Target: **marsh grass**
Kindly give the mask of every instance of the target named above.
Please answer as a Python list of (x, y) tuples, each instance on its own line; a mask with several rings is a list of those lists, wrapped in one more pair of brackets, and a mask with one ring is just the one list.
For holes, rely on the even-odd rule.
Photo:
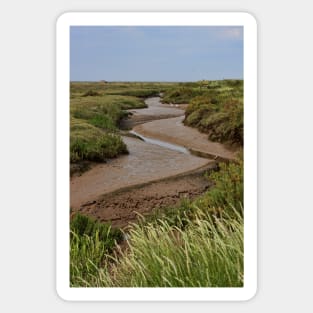
[(113, 250), (119, 253), (107, 253), (96, 229), (90, 226), (82, 228), (91, 230), (82, 235), (73, 229), (71, 248), (72, 284), (76, 286), (103, 287), (242, 287), (244, 274), (243, 254), (243, 239), (242, 176), (242, 163), (224, 165), (220, 163), (220, 171), (212, 173), (209, 178), (214, 181), (214, 187), (202, 196), (195, 200), (184, 199), (179, 207), (171, 208), (157, 213), (149, 218), (141, 217), (138, 223), (131, 225), (127, 232), (127, 249), (120, 249), (118, 245)]
[(128, 248), (112, 256), (107, 254), (105, 247), (99, 237), (98, 232), (93, 236), (82, 236), (72, 233), (71, 248), (71, 286), (98, 287), (239, 287), (243, 286), (243, 217), (239, 214), (235, 220), (226, 217), (218, 218), (210, 215), (198, 209), (194, 216), (196, 220), (183, 229), (171, 225), (165, 220), (159, 220), (157, 225), (150, 223), (134, 224), (128, 233)]
[[(236, 218), (238, 214), (243, 216), (243, 198), (244, 194), (243, 187), (243, 176), (244, 172), (242, 159), (239, 155), (237, 163), (218, 163), (219, 170), (205, 174), (206, 177), (212, 185), (207, 191), (192, 201), (187, 198), (182, 198), (178, 206), (167, 207), (160, 209), (156, 209), (149, 215), (145, 217), (145, 221), (152, 223), (157, 223), (158, 220), (166, 220), (169, 225), (178, 227), (183, 229), (195, 220), (195, 213), (200, 209), (201, 211), (211, 215), (220, 216), (225, 215)], [(236, 214), (233, 213), (235, 209)]]
[(162, 102), (167, 103), (177, 103), (175, 104), (189, 103), (191, 99), (201, 94), (202, 93), (200, 89), (199, 88), (195, 88), (183, 86), (173, 89), (167, 90), (164, 95), (162, 99)]
[(99, 273), (99, 269), (103, 266), (107, 253), (111, 252), (117, 242), (122, 241), (122, 233), (120, 230), (111, 228), (109, 224), (100, 223), (88, 217), (78, 214), (76, 214), (71, 221), (70, 228), (71, 229), (70, 236), (70, 286), (72, 287), (79, 286), (90, 287), (92, 283), (96, 280)]
[[(103, 162), (109, 158), (113, 158), (123, 154), (128, 153), (127, 148), (122, 139), (118, 133), (118, 125), (121, 119), (127, 115), (126, 109), (144, 107), (146, 106), (143, 100), (132, 96), (110, 95), (101, 94), (95, 85), (93, 89), (89, 89), (83, 94), (84, 89), (78, 89), (80, 92), (80, 96), (76, 95), (71, 98), (71, 102), (70, 111), (71, 115), (70, 126), (70, 161), (72, 164), (87, 161)], [(86, 84), (85, 88), (91, 88), (90, 84)], [(76, 86), (81, 88), (80, 83)], [(73, 169), (78, 167), (71, 166)]]
[[(244, 222), (243, 199), (243, 163), (240, 159), (236, 164), (219, 164), (219, 171), (211, 173), (208, 177), (214, 186), (195, 200), (183, 199), (179, 206), (166, 208), (159, 211), (155, 210), (151, 216), (139, 218), (138, 223), (131, 225), (127, 230), (127, 243), (122, 241), (122, 231), (80, 215), (75, 215), (71, 222), (70, 245), (70, 287), (242, 287), (244, 279), (243, 248), (243, 226)], [(118, 132), (118, 122), (126, 115), (125, 110), (145, 105), (142, 97), (152, 96), (163, 92), (163, 100), (173, 103), (189, 103), (186, 112), (185, 123), (207, 133), (210, 138), (216, 140), (243, 144), (243, 81), (219, 81), (184, 83), (111, 83), (104, 82), (94, 83), (71, 83), (71, 162), (85, 162), (85, 160), (102, 161), (128, 151)]]
[(168, 103), (188, 103), (186, 110), (184, 123), (189, 126), (196, 127), (201, 131), (207, 133), (210, 140), (233, 144), (243, 146), (243, 80), (222, 80), (220, 81), (202, 81), (191, 84), (178, 85), (179, 87), (168, 89), (164, 92), (163, 102)]
[(170, 225), (167, 221), (159, 220), (159, 225), (149, 224), (143, 227), (139, 225), (134, 225), (129, 234), (129, 249), (118, 258), (112, 268), (110, 285), (124, 287), (241, 287), (243, 283), (243, 219), (239, 214), (237, 219), (221, 218), (215, 218), (198, 210), (195, 214), (195, 222), (182, 229)]
[(87, 160), (90, 161), (106, 161), (107, 158), (111, 158), (115, 157), (120, 154), (127, 154), (128, 152), (127, 148), (125, 144), (119, 135), (112, 133), (107, 133), (92, 125), (91, 125), (83, 120), (72, 118), (71, 121), (70, 144), (70, 161), (73, 163)]

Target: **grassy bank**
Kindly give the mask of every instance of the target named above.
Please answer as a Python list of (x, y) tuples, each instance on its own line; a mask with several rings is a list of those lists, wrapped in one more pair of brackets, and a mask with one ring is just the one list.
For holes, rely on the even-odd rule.
[(186, 111), (184, 123), (189, 126), (195, 127), (201, 131), (207, 133), (210, 140), (243, 146), (243, 80), (222, 80), (220, 81), (206, 81), (181, 85), (176, 88), (167, 90), (164, 94), (163, 101), (167, 103), (189, 103)]
[(97, 276), (106, 259), (105, 254), (112, 252), (116, 242), (120, 242), (122, 239), (122, 232), (116, 229), (112, 229), (109, 224), (103, 224), (77, 213), (71, 221), (70, 246), (70, 286), (74, 287), (77, 286), (89, 286), (95, 276)]
[[(212, 174), (208, 179), (213, 179), (215, 186), (203, 195), (194, 201), (185, 200), (180, 206), (157, 213), (148, 220), (143, 219), (128, 231), (128, 248), (116, 254), (107, 254), (108, 249), (99, 238), (96, 232), (78, 236), (74, 231), (75, 244), (71, 244), (71, 266), (76, 269), (75, 274), (75, 280), (71, 279), (72, 284), (76, 286), (93, 287), (239, 287), (243, 285), (243, 214), (242, 201), (243, 197), (242, 164), (222, 165), (220, 171)], [(79, 249), (80, 245), (84, 245), (85, 249)]]
[(159, 84), (137, 83), (117, 83), (95, 82), (72, 82), (70, 85), (70, 151), (71, 175), (77, 172), (81, 172), (88, 169), (88, 162), (104, 162), (109, 158), (113, 158), (119, 155), (127, 153), (127, 147), (123, 142), (119, 134), (119, 124), (121, 120), (128, 115), (126, 110), (136, 108), (142, 108), (146, 107), (143, 99), (149, 96), (158, 95), (162, 89)]
[(127, 148), (120, 136), (113, 132), (105, 132), (89, 123), (81, 119), (71, 118), (70, 147), (70, 159), (71, 163), (79, 162), (87, 160), (90, 161), (100, 162), (104, 161), (108, 158), (112, 158), (118, 155), (127, 153)]

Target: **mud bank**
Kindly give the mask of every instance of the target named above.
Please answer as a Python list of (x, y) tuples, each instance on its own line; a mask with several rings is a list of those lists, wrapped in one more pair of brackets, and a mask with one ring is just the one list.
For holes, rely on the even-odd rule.
[(223, 160), (234, 160), (237, 152), (228, 148), (222, 144), (208, 140), (207, 134), (201, 133), (196, 129), (186, 126), (182, 123), (184, 116), (177, 117), (168, 119), (151, 121), (134, 127), (134, 131), (142, 136), (149, 137), (185, 147), (192, 151), (199, 152), (199, 156), (202, 153), (215, 159), (219, 158)]
[(147, 143), (138, 139), (123, 137), (124, 142), (126, 143), (129, 151), (129, 155), (125, 155), (118, 158), (110, 160), (108, 163), (95, 165), (92, 169), (80, 176), (72, 178), (70, 184), (70, 205), (72, 209), (78, 209), (85, 203), (96, 199), (103, 194), (112, 192), (121, 188), (153, 181), (183, 173), (191, 171), (211, 163), (212, 161), (202, 158), (184, 154), (184, 153), (161, 147), (157, 145)]
[(128, 110), (129, 115), (130, 113), (130, 118), (123, 120), (119, 126), (123, 129), (131, 129), (135, 126), (151, 121), (155, 120), (166, 119), (180, 116), (184, 116), (184, 110), (186, 106), (185, 104), (180, 105), (166, 104), (162, 104), (159, 97), (152, 97), (154, 98), (149, 98), (145, 100), (147, 108), (141, 109), (136, 109)]
[[(90, 170), (77, 177), (72, 177), (70, 184), (70, 205), (73, 212), (80, 212), (94, 217), (103, 222), (111, 221), (114, 226), (125, 226), (130, 222), (136, 220), (137, 214), (146, 214), (157, 208), (176, 205), (185, 197), (192, 199), (201, 194), (209, 187), (210, 183), (203, 177), (204, 171), (211, 170), (217, 165), (214, 159), (222, 158), (229, 159), (234, 158), (234, 153), (220, 144), (208, 141), (207, 136), (192, 128), (182, 125), (185, 105), (179, 106), (161, 104), (159, 96), (145, 100), (149, 108), (130, 111), (132, 115), (128, 120), (129, 125), (137, 125), (132, 129), (139, 135), (153, 139), (144, 141), (139, 139), (124, 136), (123, 139), (129, 149), (129, 154), (95, 166)], [(199, 156), (187, 153), (183, 147), (195, 152), (199, 152)], [(174, 149), (172, 144), (181, 146), (182, 149)], [(212, 160), (206, 157), (212, 155)]]
[(214, 170), (216, 167), (214, 163), (210, 164), (199, 169), (185, 174), (181, 174), (157, 181), (124, 188), (108, 194), (103, 195), (97, 199), (86, 203), (80, 207), (77, 211), (94, 218), (102, 222), (110, 222), (113, 227), (125, 227), (131, 222), (135, 222), (139, 215), (153, 214), (154, 211), (166, 207), (172, 207), (177, 205), (184, 199), (188, 199), (192, 200), (207, 190), (212, 184), (204, 177), (204, 173)]

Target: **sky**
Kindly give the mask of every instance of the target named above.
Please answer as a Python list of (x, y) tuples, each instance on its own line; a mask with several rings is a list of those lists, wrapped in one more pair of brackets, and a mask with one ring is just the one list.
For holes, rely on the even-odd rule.
[(119, 27), (113, 26), (72, 26), (70, 32), (70, 81), (97, 81), (101, 80), (112, 81), (188, 81), (230, 79), (236, 78), (243, 79), (243, 27), (219, 26), (124, 26)]

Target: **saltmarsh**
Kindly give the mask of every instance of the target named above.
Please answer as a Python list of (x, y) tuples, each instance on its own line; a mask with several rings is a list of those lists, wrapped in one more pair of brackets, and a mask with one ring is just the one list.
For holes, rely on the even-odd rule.
[(196, 128), (203, 132), (208, 133), (208, 139), (243, 147), (243, 80), (221, 80), (219, 81), (203, 81), (196, 83), (180, 83), (175, 88), (169, 89), (164, 93), (163, 101), (167, 103), (188, 103), (186, 110), (184, 124)]
[(70, 153), (71, 173), (75, 173), (75, 169), (87, 168), (88, 167), (74, 166), (90, 161), (102, 162), (109, 158), (113, 158), (128, 152), (126, 146), (123, 142), (119, 134), (119, 121), (128, 115), (127, 109), (146, 107), (144, 100), (145, 96), (158, 95), (160, 91), (159, 85), (147, 84), (127, 83), (83, 82), (71, 82), (70, 87)]
[[(127, 231), (127, 248), (121, 250), (118, 245), (121, 241), (121, 231), (81, 216), (71, 222), (70, 263), (71, 272), (70, 283), (72, 287), (242, 287), (244, 273), (243, 266), (243, 163), (240, 159), (236, 164), (219, 164), (220, 170), (212, 174), (208, 177), (215, 185), (204, 194), (193, 201), (186, 199), (178, 206), (164, 209), (130, 227)], [(96, 83), (71, 83), (71, 139), (71, 163), (78, 163), (86, 160), (95, 161), (102, 161), (128, 152), (120, 136), (118, 127), (120, 120), (128, 114), (127, 109), (145, 107), (144, 98), (162, 94), (163, 103), (188, 103), (184, 123), (208, 134), (209, 139), (237, 145), (243, 147), (243, 80), (224, 80), (222, 81), (205, 81), (189, 83), (115, 83), (100, 82)]]

